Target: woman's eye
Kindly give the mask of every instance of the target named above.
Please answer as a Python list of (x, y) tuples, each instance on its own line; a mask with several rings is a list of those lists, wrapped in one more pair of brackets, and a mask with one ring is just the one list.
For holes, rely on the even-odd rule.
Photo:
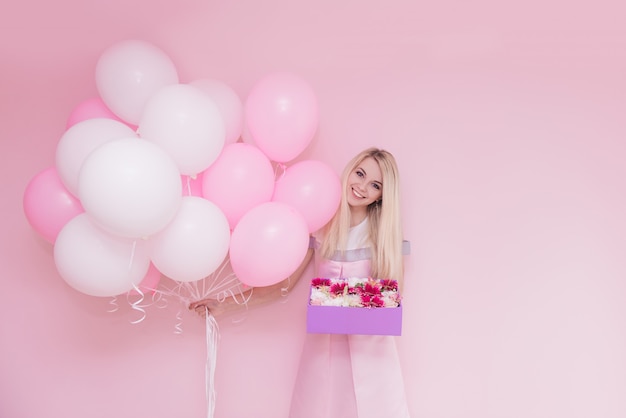
[(380, 186), (376, 183), (372, 183), (373, 188), (377, 190), (380, 190)]
[(364, 176), (363, 172), (359, 171), (356, 172), (356, 173), (359, 177), (363, 177)]

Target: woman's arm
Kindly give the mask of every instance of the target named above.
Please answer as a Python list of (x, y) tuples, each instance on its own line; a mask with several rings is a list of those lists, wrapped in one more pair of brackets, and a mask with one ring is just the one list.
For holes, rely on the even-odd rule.
[(245, 307), (247, 308), (266, 304), (270, 302), (278, 299), (286, 292), (290, 291), (297, 283), (308, 266), (313, 255), (313, 249), (309, 248), (301, 264), (289, 277), (282, 281), (273, 285), (260, 287), (254, 287), (237, 296), (247, 302), (243, 303), (230, 296), (222, 301), (211, 299), (206, 299), (194, 302), (189, 305), (189, 309), (194, 311), (204, 318), (207, 307), (212, 315), (217, 317), (229, 313), (235, 312)]

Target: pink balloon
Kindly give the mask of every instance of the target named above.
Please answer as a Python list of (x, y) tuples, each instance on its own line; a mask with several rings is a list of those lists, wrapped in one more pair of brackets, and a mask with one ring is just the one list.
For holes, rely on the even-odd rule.
[(173, 62), (166, 53), (151, 43), (139, 40), (126, 40), (117, 43), (106, 49), (99, 58), (96, 67), (96, 85), (101, 98), (108, 108), (125, 121), (134, 124), (138, 124), (146, 103), (154, 93), (165, 86), (178, 83), (178, 75), (177, 70)]
[(272, 160), (278, 162), (287, 162), (299, 155), (309, 144), (315, 135), (318, 125), (318, 105), (314, 91), (306, 82), (299, 77), (288, 73), (274, 73), (260, 80), (252, 89), (245, 103), (245, 117), (246, 123), (257, 146)]
[(36, 232), (49, 242), (54, 243), (61, 229), (73, 218), (84, 211), (79, 200), (68, 191), (63, 184), (55, 168), (48, 168), (37, 174), (28, 184), (23, 197), (23, 207), (27, 220)]
[(244, 214), (255, 206), (271, 200), (274, 189), (274, 172), (270, 161), (259, 149), (252, 145), (241, 143), (234, 143), (226, 146), (216, 161), (204, 172), (202, 182), (203, 196), (217, 205), (225, 214), (229, 222), (230, 227), (234, 228)]
[(198, 79), (189, 84), (199, 89), (211, 98), (218, 108), (224, 120), (226, 132), (226, 144), (237, 142), (242, 133), (243, 123), (243, 105), (240, 98), (233, 89), (226, 84), (220, 81), (211, 79)]
[(276, 182), (273, 201), (285, 203), (295, 208), (306, 220), (309, 232), (317, 231), (330, 220), (338, 208), (341, 197), (341, 183), (337, 174), (325, 163), (315, 160), (304, 160), (287, 168), (283, 176)]
[(251, 286), (268, 286), (284, 280), (298, 268), (307, 252), (309, 240), (308, 228), (305, 220), (295, 209), (285, 204), (276, 202), (267, 202), (254, 208), (244, 215), (233, 231), (230, 246), (230, 260), (233, 271), (242, 283)]
[[(82, 121), (97, 118), (103, 118), (112, 119), (123, 123), (125, 122), (112, 112), (105, 104), (100, 97), (94, 97), (85, 100), (75, 107), (70, 114), (66, 123), (66, 129), (68, 129), (72, 126)], [(130, 126), (135, 130), (136, 126)]]

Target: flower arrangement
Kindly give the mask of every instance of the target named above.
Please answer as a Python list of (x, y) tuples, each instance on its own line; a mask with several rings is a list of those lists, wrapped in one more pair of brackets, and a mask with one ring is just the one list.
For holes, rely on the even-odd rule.
[(400, 306), (401, 297), (398, 291), (398, 284), (396, 280), (388, 279), (356, 278), (328, 279), (330, 278), (313, 278), (311, 284), (310, 305), (315, 306), (353, 307), (368, 308), (396, 308)]

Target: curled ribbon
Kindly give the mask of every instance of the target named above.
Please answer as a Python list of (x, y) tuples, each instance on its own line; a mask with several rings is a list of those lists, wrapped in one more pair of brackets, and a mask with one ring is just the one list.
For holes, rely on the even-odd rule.
[(286, 285), (280, 288), (281, 296), (284, 299), (280, 302), (282, 303), (286, 303), (288, 301), (289, 291), (289, 287), (291, 283), (291, 277), (288, 277)]
[(179, 335), (183, 333), (183, 327), (182, 329), (183, 320), (181, 311), (179, 310), (177, 313), (176, 318), (177, 322), (174, 327), (174, 334)]
[(106, 312), (111, 313), (118, 311), (119, 309), (119, 307), (117, 303), (117, 297), (115, 296), (113, 296), (111, 300), (109, 302), (110, 305), (112, 305), (111, 309), (110, 309)]
[(127, 295), (128, 300), (132, 309), (137, 311), (141, 313), (141, 315), (138, 319), (129, 322), (132, 324), (137, 324), (143, 321), (147, 317), (146, 312), (144, 308), (145, 306), (140, 304), (146, 299), (144, 294), (138, 286), (134, 285), (135, 290), (139, 296), (137, 300), (133, 302), (130, 301), (130, 294)]
[(156, 291), (152, 293), (152, 303), (155, 304), (158, 309), (162, 309), (167, 308), (168, 304), (168, 301), (166, 297), (160, 292)]

